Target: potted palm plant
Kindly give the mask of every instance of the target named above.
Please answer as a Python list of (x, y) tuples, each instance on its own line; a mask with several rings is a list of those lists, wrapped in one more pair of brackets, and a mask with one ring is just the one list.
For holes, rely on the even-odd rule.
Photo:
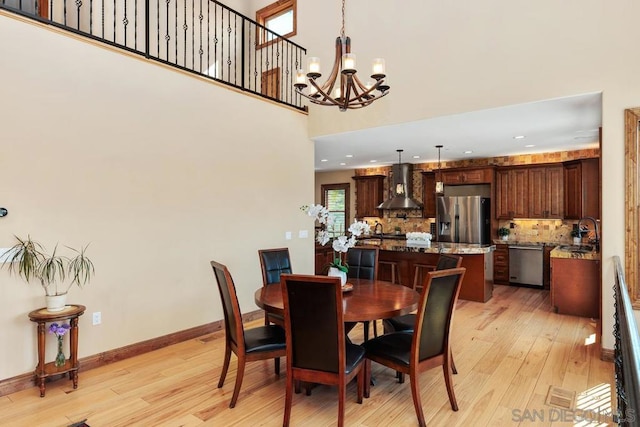
[(498, 230), (498, 234), (501, 238), (503, 240), (508, 240), (508, 236), (510, 235), (510, 231), (508, 228), (504, 227), (500, 227)]
[(18, 242), (7, 252), (2, 267), (6, 266), (10, 274), (16, 274), (28, 283), (35, 279), (39, 281), (45, 292), (45, 298), (48, 311), (54, 312), (63, 310), (65, 306), (67, 293), (74, 284), (81, 288), (88, 283), (94, 274), (94, 266), (91, 260), (85, 255), (87, 245), (79, 250), (67, 247), (75, 254), (70, 257), (59, 255), (57, 244), (50, 255), (40, 243), (32, 240), (29, 235), (24, 240), (16, 236)]

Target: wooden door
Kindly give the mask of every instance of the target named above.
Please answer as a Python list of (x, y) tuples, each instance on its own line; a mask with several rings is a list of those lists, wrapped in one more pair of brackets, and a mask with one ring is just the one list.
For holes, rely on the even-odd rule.
[(262, 73), (261, 84), (261, 93), (266, 96), (272, 98), (276, 99), (280, 99), (280, 67), (268, 70)]

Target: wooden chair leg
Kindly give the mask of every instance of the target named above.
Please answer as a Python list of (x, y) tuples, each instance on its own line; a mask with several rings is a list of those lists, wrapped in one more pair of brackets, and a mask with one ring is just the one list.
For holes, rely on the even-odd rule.
[(364, 391), (363, 392), (364, 386), (364, 381), (366, 377), (366, 371), (365, 367), (363, 363), (357, 376), (357, 403), (362, 404)]
[[(294, 385), (293, 374), (287, 370), (286, 392), (285, 395), (285, 405), (284, 412), (283, 427), (288, 427), (290, 423), (291, 409), (292, 403), (293, 393), (292, 393)], [(296, 379), (296, 387), (299, 387), (300, 381)]]
[(446, 361), (443, 365), (443, 369), (447, 391), (451, 406), (453, 411), (458, 411), (458, 407), (456, 399), (453, 388), (452, 373), (450, 367)]
[(246, 361), (244, 355), (238, 355), (238, 365), (234, 390), (231, 401), (229, 407), (234, 408), (236, 404), (241, 386), (245, 369), (245, 365)]
[(280, 374), (280, 359), (281, 358), (278, 357), (274, 358), (275, 369), (275, 373), (278, 377)]
[(458, 374), (457, 369), (454, 362), (453, 356), (451, 350), (450, 352), (450, 356), (451, 366), (453, 374)]
[(410, 382), (412, 395), (414, 406), (420, 427), (426, 427), (426, 424), (422, 408), (421, 403), (420, 389), (418, 383), (418, 377), (417, 372), (410, 372)]
[(377, 320), (375, 321), (373, 321), (373, 325), (374, 337), (378, 337), (377, 328)]
[(228, 343), (226, 343), (225, 348), (225, 353), (223, 366), (220, 378), (217, 387), (220, 388), (223, 386), (229, 366), (230, 362), (231, 353), (231, 349)]
[(364, 337), (364, 341), (367, 342), (369, 338), (369, 321), (363, 321)]
[(369, 359), (365, 359), (365, 369), (366, 375), (364, 387), (364, 397), (369, 398), (370, 396), (370, 390), (371, 380), (370, 382), (371, 374), (371, 360)]
[(338, 427), (343, 427), (344, 425), (345, 399), (346, 401), (346, 386), (345, 381), (342, 381), (338, 388), (339, 397), (338, 408)]
[(269, 320), (269, 316), (267, 312), (265, 312), (265, 321), (264, 323), (267, 327), (270, 323)]

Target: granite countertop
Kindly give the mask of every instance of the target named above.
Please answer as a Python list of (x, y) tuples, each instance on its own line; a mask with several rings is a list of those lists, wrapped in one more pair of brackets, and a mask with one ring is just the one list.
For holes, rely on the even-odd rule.
[[(574, 259), (595, 260), (600, 260), (600, 253), (594, 249), (590, 250), (583, 250), (577, 251), (566, 248), (570, 247), (574, 247), (570, 245), (559, 245), (551, 251), (550, 256), (553, 258), (570, 258)], [(589, 247), (593, 247), (589, 245)]]
[(380, 250), (402, 252), (442, 253), (461, 254), (483, 254), (492, 252), (495, 248), (495, 245), (488, 245), (461, 243), (432, 242), (428, 245), (421, 243), (415, 243), (402, 239), (382, 239), (371, 238), (364, 239), (358, 244), (365, 245), (371, 245), (379, 247)]
[(600, 254), (593, 245), (582, 245), (576, 246), (561, 242), (540, 242), (524, 241), (493, 239), (494, 244), (500, 244), (512, 246), (540, 246), (555, 247), (550, 253), (550, 256), (556, 258), (567, 258), (593, 260), (600, 260)]

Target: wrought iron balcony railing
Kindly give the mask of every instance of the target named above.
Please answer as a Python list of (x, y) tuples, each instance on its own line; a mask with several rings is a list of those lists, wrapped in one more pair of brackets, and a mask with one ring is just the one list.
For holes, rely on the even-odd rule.
[(204, 76), (248, 92), (303, 110), (302, 97), (293, 90), (296, 69), (301, 68), (307, 50), (288, 40), (215, 0), (0, 0), (0, 8), (88, 37), (174, 67)]

